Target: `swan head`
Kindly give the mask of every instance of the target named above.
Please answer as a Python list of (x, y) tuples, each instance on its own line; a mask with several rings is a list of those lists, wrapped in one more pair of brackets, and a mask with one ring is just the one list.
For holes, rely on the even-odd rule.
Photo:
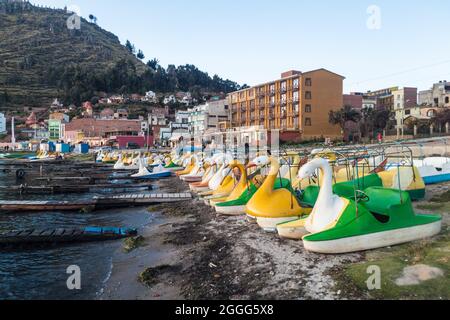
[(302, 166), (299, 172), (298, 177), (300, 179), (306, 179), (311, 177), (315, 174), (316, 174), (318, 169), (322, 169), (326, 167), (329, 167), (329, 164), (327, 160), (321, 158), (317, 158)]
[(271, 157), (266, 156), (261, 156), (256, 158), (251, 162), (251, 166), (252, 165), (259, 167), (265, 166), (271, 163), (270, 158)]

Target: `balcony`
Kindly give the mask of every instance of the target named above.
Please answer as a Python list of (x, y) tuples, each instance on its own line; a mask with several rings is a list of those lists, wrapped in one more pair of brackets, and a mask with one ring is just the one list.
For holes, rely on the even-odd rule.
[(282, 100), (280, 103), (281, 106), (286, 106), (287, 104), (287, 100)]
[(262, 98), (266, 96), (266, 95), (265, 91), (259, 91), (261, 92), (257, 92), (259, 93), (257, 94), (259, 98)]
[(270, 90), (270, 96), (274, 96), (276, 94), (276, 90), (274, 89), (272, 90)]
[(275, 102), (271, 102), (269, 103), (270, 107), (275, 107), (276, 103)]
[(280, 91), (282, 92), (280, 93), (287, 93), (287, 87), (282, 87)]

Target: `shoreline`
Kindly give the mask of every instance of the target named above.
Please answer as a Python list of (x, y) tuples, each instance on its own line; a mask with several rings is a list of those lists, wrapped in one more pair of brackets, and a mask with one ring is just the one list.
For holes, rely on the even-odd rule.
[[(285, 299), (293, 300), (327, 299), (346, 299), (359, 297), (343, 297), (335, 287), (336, 283), (331, 274), (332, 269), (342, 267), (347, 264), (363, 261), (366, 254), (360, 253), (335, 256), (317, 254), (306, 252), (300, 242), (280, 239), (276, 234), (263, 232), (258, 226), (248, 223), (243, 216), (235, 217), (217, 216), (213, 210), (197, 199), (180, 203), (159, 205), (148, 209), (157, 215), (154, 223), (144, 228), (140, 233), (145, 239), (145, 244), (130, 253), (119, 252), (113, 258), (113, 271), (99, 299), (179, 300), (186, 299), (190, 300)], [(188, 187), (175, 178), (159, 181), (160, 190), (171, 192), (185, 191)], [(145, 271), (147, 286), (140, 282), (138, 276)]]

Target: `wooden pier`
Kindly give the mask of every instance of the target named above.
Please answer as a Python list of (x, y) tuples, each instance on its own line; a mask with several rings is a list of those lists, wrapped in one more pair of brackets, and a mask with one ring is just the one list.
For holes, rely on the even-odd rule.
[(84, 228), (70, 229), (63, 228), (55, 229), (46, 229), (42, 230), (36, 229), (28, 230), (12, 231), (4, 233), (0, 233), (0, 246), (22, 245), (27, 244), (27, 245), (63, 243), (75, 243), (101, 241), (117, 240), (135, 236), (137, 235), (137, 231), (135, 229), (117, 228), (89, 227)]
[(149, 205), (153, 204), (186, 201), (192, 199), (191, 193), (175, 193), (171, 194), (167, 193), (143, 194), (128, 194), (112, 196), (98, 197), (94, 197), (93, 199), (84, 201), (0, 201), (0, 211), (13, 212), (27, 212), (70, 211), (93, 210), (100, 209)]
[(33, 194), (37, 195), (42, 194), (54, 194), (85, 193), (104, 190), (127, 190), (146, 189), (150, 190), (154, 187), (151, 183), (129, 184), (85, 184), (81, 184), (65, 185), (29, 185), (25, 184), (16, 186), (0, 186), (0, 192), (12, 192), (22, 194)]

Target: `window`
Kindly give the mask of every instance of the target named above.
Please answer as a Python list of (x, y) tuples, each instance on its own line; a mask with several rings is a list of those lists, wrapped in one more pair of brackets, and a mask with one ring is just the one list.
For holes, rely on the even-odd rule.
[(293, 100), (294, 102), (298, 102), (299, 100), (299, 92), (297, 91), (295, 92), (293, 92)]
[(293, 80), (293, 87), (296, 89), (300, 88), (299, 87), (299, 79), (297, 78)]
[(308, 87), (312, 86), (312, 79), (310, 78), (306, 78), (305, 82), (305, 86), (309, 86)]
[(445, 104), (449, 104), (450, 102), (450, 98), (449, 97), (445, 97)]
[(305, 118), (305, 126), (312, 126), (312, 123), (311, 118)]
[(305, 99), (309, 100), (312, 99), (312, 93), (310, 91), (306, 91), (305, 95)]
[(312, 111), (312, 106), (308, 104), (308, 105), (305, 106), (305, 113), (311, 113)]
[(411, 114), (411, 110), (405, 110), (405, 115), (410, 115)]
[(275, 93), (275, 85), (273, 84), (271, 85), (270, 86), (270, 93), (273, 94)]

